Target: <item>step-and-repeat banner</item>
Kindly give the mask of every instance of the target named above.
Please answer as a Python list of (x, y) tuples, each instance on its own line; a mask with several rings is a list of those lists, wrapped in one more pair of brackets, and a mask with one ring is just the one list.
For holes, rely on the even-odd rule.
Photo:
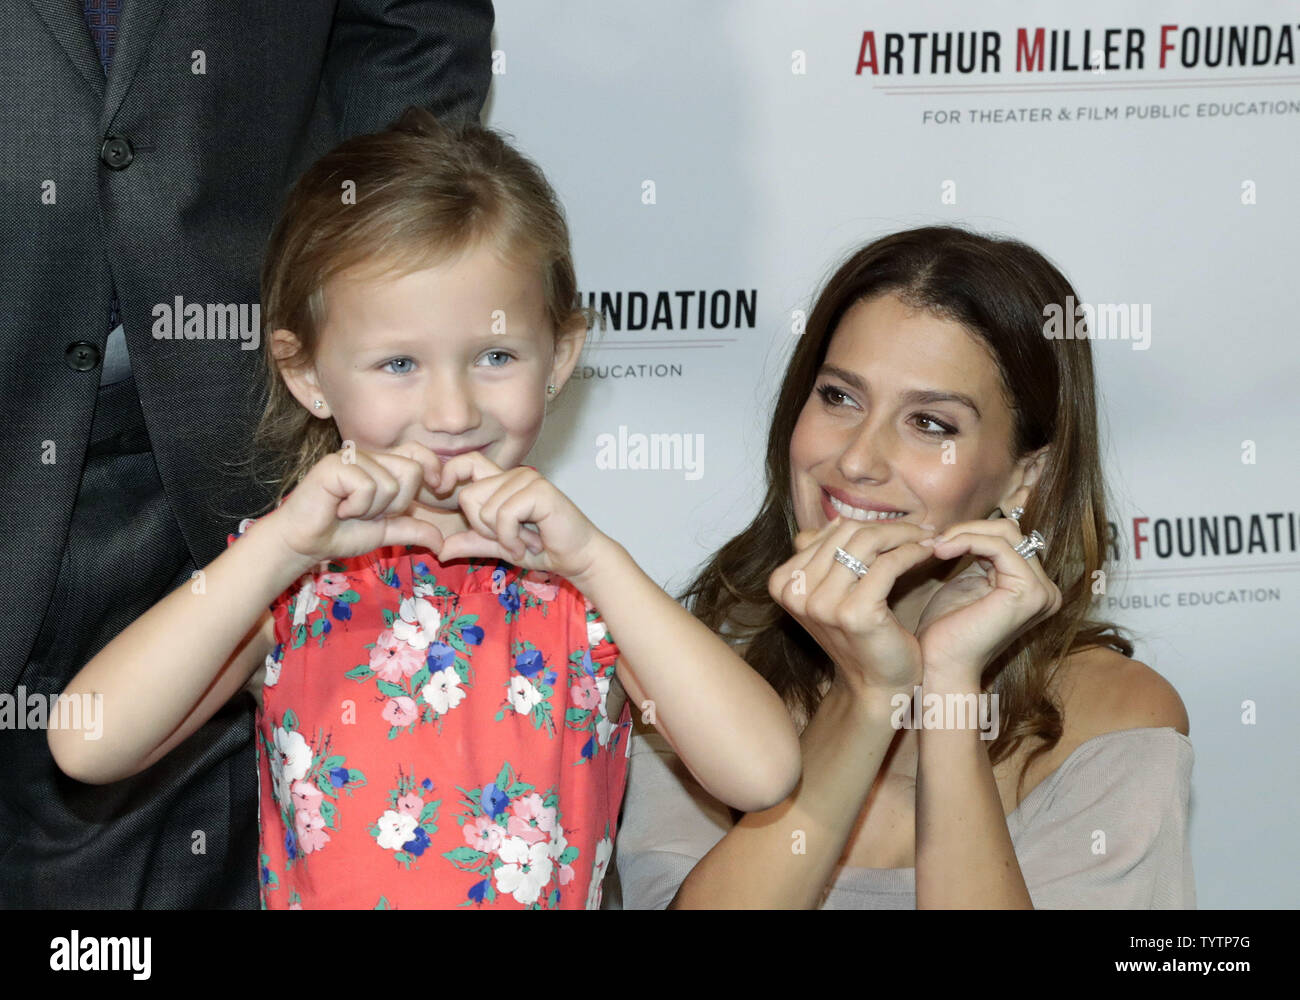
[[(1296, 855), (1300, 621), (1300, 405), (1300, 193), (1300, 9), (1293, 3), (994, 3), (909, 5), (831, 0), (662, 0), (650, 5), (571, 0), (496, 0), (495, 74), (484, 122), (507, 132), (550, 176), (570, 219), (583, 302), (606, 310), (531, 459), (674, 594), (708, 555), (750, 521), (761, 496), (764, 441), (778, 382), (816, 288), (848, 251), (883, 233), (949, 222), (1024, 240), (1057, 264), (1085, 301), (1124, 308), (1126, 333), (1093, 341), (1116, 564), (1099, 612), (1136, 633), (1136, 655), (1174, 683), (1189, 711), (1195, 756), (1190, 828), (1200, 908), (1295, 907), (1300, 901)], [(681, 435), (670, 461), (646, 447), (652, 435)]]

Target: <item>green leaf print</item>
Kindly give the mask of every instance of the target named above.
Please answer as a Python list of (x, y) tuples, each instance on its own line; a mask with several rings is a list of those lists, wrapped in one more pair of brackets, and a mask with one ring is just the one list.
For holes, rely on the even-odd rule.
[(361, 664), (346, 672), (344, 676), (359, 682), (363, 682), (374, 676), (374, 672), (366, 664)]

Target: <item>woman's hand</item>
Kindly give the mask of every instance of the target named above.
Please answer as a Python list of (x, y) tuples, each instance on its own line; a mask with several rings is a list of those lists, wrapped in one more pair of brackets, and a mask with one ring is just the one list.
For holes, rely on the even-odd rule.
[(437, 553), (444, 543), (441, 531), (412, 502), (423, 489), (437, 484), (443, 464), (435, 453), (419, 444), (407, 443), (385, 452), (366, 452), (359, 449), (332, 453), (317, 463), (277, 509), (263, 519), (276, 525), (287, 548), (309, 566), (326, 559), (352, 557), (386, 546), (415, 545)]
[(940, 587), (921, 614), (916, 634), (920, 644), (927, 675), (932, 673), (978, 687), (983, 669), (1021, 633), (1058, 611), (1063, 603), (1060, 591), (1046, 574), (1039, 558), (1026, 559), (1013, 548), (1024, 539), (1016, 522), (1005, 518), (958, 523), (947, 528), (933, 543), (933, 552), (938, 559), (954, 559), (970, 554), (976, 557), (967, 568)]
[(440, 561), (470, 557), (501, 559), (527, 569), (551, 571), (574, 581), (581, 580), (595, 562), (602, 543), (609, 541), (567, 496), (530, 466), (521, 466), (505, 471), (476, 451), (449, 458), (443, 465), (436, 495), (445, 495), (463, 481), (457, 500), (472, 530), (448, 535), (437, 555)]
[[(840, 678), (857, 694), (906, 692), (909, 696), (922, 675), (922, 652), (916, 637), (900, 624), (887, 603), (898, 577), (930, 558), (933, 551), (918, 542), (933, 535), (933, 529), (901, 521), (863, 522), (838, 518), (818, 530), (801, 532), (795, 537), (796, 554), (769, 576), (769, 594), (796, 619), (830, 657)], [(869, 567), (861, 578), (833, 558), (839, 546)]]

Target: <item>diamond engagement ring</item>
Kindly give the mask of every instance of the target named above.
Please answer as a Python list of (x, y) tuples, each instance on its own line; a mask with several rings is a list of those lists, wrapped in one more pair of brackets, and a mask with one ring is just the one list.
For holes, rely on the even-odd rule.
[(860, 579), (868, 570), (868, 566), (843, 549), (837, 546), (834, 557), (837, 562), (851, 570)]
[(1035, 558), (1038, 551), (1046, 547), (1045, 539), (1039, 531), (1033, 530), (1028, 537), (1015, 546), (1015, 551), (1027, 560)]

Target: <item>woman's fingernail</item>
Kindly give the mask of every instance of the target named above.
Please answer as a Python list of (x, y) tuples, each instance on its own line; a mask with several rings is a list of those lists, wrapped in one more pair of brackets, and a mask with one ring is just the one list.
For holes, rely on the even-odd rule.
[(933, 531), (937, 530), (937, 526), (932, 524), (923, 524), (919, 526), (923, 529)]
[(919, 541), (918, 544), (928, 547), (932, 547), (936, 544), (935, 539), (931, 538), (926, 538)]

